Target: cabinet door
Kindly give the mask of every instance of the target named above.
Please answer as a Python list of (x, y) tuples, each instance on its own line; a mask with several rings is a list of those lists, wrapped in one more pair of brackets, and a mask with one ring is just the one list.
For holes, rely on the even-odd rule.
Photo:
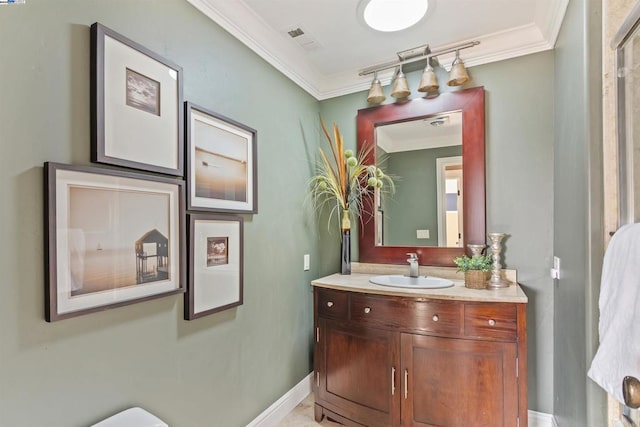
[(359, 327), (325, 319), (319, 319), (319, 351), (315, 354), (318, 358), (316, 368), (319, 380), (317, 402), (326, 408), (358, 423), (371, 427), (377, 426), (386, 427), (399, 424), (399, 333)]
[(401, 400), (402, 426), (477, 427), (512, 427), (517, 425), (518, 411), (518, 395), (516, 371), (516, 343), (511, 343), (442, 338), (407, 334), (402, 334), (401, 340), (402, 374), (402, 396)]

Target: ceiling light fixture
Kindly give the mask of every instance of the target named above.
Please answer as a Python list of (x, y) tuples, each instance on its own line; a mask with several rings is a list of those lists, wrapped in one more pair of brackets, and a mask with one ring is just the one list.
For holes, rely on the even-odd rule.
[(410, 93), (406, 77), (402, 71), (402, 65), (426, 59), (427, 63), (421, 77), (418, 89), (419, 92), (429, 93), (437, 91), (439, 86), (435, 72), (430, 61), (440, 55), (455, 52), (456, 56), (452, 64), (449, 78), (447, 84), (451, 86), (459, 86), (469, 81), (469, 75), (459, 55), (459, 51), (479, 45), (480, 41), (471, 41), (464, 43), (433, 51), (426, 45), (403, 51), (397, 52), (398, 60), (392, 61), (371, 66), (360, 71), (359, 76), (374, 74), (374, 78), (367, 98), (368, 102), (376, 104), (386, 100), (380, 81), (376, 75), (379, 71), (396, 68), (391, 96), (395, 98), (406, 98)]
[(420, 21), (425, 15), (428, 9), (428, 0), (369, 0), (368, 4), (365, 6), (363, 16), (365, 21), (368, 26), (376, 30), (384, 32), (390, 32), (399, 31), (411, 27)]
[(431, 126), (435, 127), (439, 127), (443, 126), (449, 122), (449, 116), (440, 116), (433, 119), (426, 119), (425, 118), (424, 123), (428, 122)]

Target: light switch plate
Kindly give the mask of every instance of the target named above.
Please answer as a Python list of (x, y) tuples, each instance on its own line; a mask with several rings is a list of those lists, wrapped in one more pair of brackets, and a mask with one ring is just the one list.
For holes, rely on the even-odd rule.
[(560, 279), (560, 258), (555, 256), (554, 255), (553, 262), (553, 267), (550, 271), (550, 274), (553, 279)]
[(428, 229), (425, 229), (421, 230), (416, 230), (416, 238), (419, 239), (429, 239), (430, 237), (430, 233)]
[(310, 268), (310, 254), (304, 254), (303, 261), (303, 267), (304, 271), (308, 271)]

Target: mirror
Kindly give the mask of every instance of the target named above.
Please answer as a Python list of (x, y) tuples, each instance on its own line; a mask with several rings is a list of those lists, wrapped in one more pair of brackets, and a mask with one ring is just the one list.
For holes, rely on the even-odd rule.
[[(406, 252), (417, 252), (421, 265), (452, 266), (454, 257), (464, 254), (467, 243), (484, 244), (486, 240), (485, 213), (485, 151), (484, 128), (484, 91), (482, 87), (459, 91), (444, 93), (434, 98), (423, 98), (359, 110), (357, 118), (358, 150), (371, 148), (367, 161), (379, 163), (386, 172), (401, 177), (398, 181), (398, 193), (404, 186), (415, 193), (416, 184), (409, 181), (411, 176), (418, 175), (418, 180), (424, 179), (424, 172), (437, 177), (436, 171), (421, 163), (416, 163), (418, 156), (414, 149), (406, 150), (410, 142), (396, 143), (405, 146), (404, 157), (410, 157), (412, 162), (395, 171), (398, 167), (392, 165), (395, 148), (391, 148), (384, 135), (396, 131), (395, 126), (421, 126), (442, 116), (449, 116), (449, 120), (458, 120), (450, 116), (458, 114), (461, 119), (461, 131), (462, 181), (460, 198), (456, 202), (458, 213), (460, 240), (442, 238), (447, 228), (446, 219), (439, 222), (429, 218), (434, 211), (446, 215), (446, 207), (438, 209), (437, 197), (421, 200), (400, 194), (374, 201), (375, 206), (367, 206), (359, 236), (359, 262), (406, 264)], [(441, 203), (446, 205), (446, 193), (447, 169), (452, 173), (456, 170), (455, 159), (440, 161), (445, 183), (440, 191), (444, 199)], [(394, 230), (394, 222), (404, 231)], [(430, 191), (439, 193), (435, 184)], [(385, 224), (385, 217), (389, 217), (392, 222)], [(408, 222), (410, 217), (416, 218), (415, 222)], [(456, 150), (447, 146), (445, 150)]]
[[(383, 197), (376, 203), (376, 245), (389, 246), (424, 246), (461, 247), (464, 238), (463, 216), (462, 114), (459, 110), (404, 122), (381, 125), (375, 128), (376, 155), (378, 166), (391, 176), (397, 177), (394, 198)], [(413, 206), (405, 210), (404, 206)]]

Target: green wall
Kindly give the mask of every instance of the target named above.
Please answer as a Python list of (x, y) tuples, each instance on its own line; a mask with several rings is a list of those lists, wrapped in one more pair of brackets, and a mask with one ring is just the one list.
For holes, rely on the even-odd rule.
[(561, 278), (555, 282), (554, 340), (555, 344), (554, 412), (559, 426), (605, 426), (606, 402), (604, 393), (587, 378), (586, 374), (597, 345), (598, 294), (603, 254), (603, 228), (602, 221), (603, 191), (602, 187), (601, 34), (601, 1), (587, 0), (582, 2), (570, 2), (555, 50), (556, 72), (555, 104), (556, 110), (555, 124), (556, 132), (554, 146), (554, 252), (561, 260)]
[[(436, 159), (462, 155), (462, 146), (453, 146), (391, 153), (386, 155), (386, 159), (381, 165), (386, 173), (397, 178), (395, 183), (396, 191), (392, 196), (383, 198), (382, 203), (385, 217), (384, 222), (384, 245), (413, 246), (438, 246), (437, 187), (437, 172)], [(416, 239), (416, 233), (417, 229), (428, 229), (430, 233), (430, 239)]]
[[(486, 125), (487, 232), (506, 232), (504, 260), (507, 267), (518, 270), (518, 280), (529, 298), (528, 313), (528, 350), (529, 409), (546, 413), (553, 413), (553, 288), (549, 273), (553, 250), (553, 223), (554, 55), (551, 51), (470, 68), (472, 80), (466, 87), (484, 86), (486, 93), (485, 121)], [(345, 144), (355, 149), (357, 109), (367, 108), (366, 91), (321, 102), (321, 114), (327, 123), (337, 122), (345, 136)], [(420, 75), (420, 70), (409, 72), (405, 70), (415, 98), (421, 95), (415, 91)], [(394, 102), (389, 96), (385, 103)], [(354, 255), (357, 260), (357, 252), (354, 247)], [(386, 86), (387, 97), (390, 91)]]
[[(312, 315), (310, 280), (336, 270), (337, 260), (321, 258), (326, 241), (305, 205), (306, 185), (317, 148), (318, 102), (183, 0), (28, 0), (26, 5), (0, 7), (0, 99), (2, 103), (0, 122), (0, 220), (2, 285), (0, 289), (0, 426), (86, 426), (128, 407), (140, 405), (175, 427), (244, 426), (311, 371)], [(259, 181), (259, 214), (245, 216), (245, 251), (244, 306), (190, 322), (182, 320), (182, 296), (172, 296), (53, 323), (44, 322), (43, 215), (42, 164), (46, 161), (89, 165), (89, 53), (90, 25), (97, 21), (183, 66), (185, 99), (258, 129)], [(304, 253), (311, 254), (311, 270), (303, 273), (302, 262)]]
[[(340, 126), (348, 148), (356, 148), (356, 111), (367, 106), (364, 92), (318, 102), (183, 0), (28, 0), (27, 5), (0, 7), (0, 99), (2, 103), (0, 157), (0, 231), (3, 241), (0, 259), (3, 281), (0, 292), (0, 426), (85, 426), (135, 404), (148, 409), (173, 426), (245, 425), (311, 371), (312, 321), (310, 280), (337, 270), (338, 233), (327, 233), (326, 223), (315, 221), (305, 194), (319, 140), (317, 113)], [(188, 323), (182, 319), (182, 297), (173, 296), (50, 324), (43, 319), (44, 293), (42, 202), (42, 164), (46, 161), (89, 164), (89, 25), (98, 21), (183, 66), (185, 99), (258, 129), (259, 214), (245, 216), (245, 261), (244, 306)], [(471, 68), (472, 86), (486, 87), (487, 187), (487, 230), (508, 232), (504, 257), (507, 267), (518, 269), (518, 278), (528, 296), (529, 380), (529, 409), (557, 414), (560, 425), (597, 425), (604, 398), (586, 380), (586, 367), (593, 349), (598, 269), (601, 248), (597, 247), (599, 190), (598, 125), (598, 68), (599, 30), (598, 1), (571, 2), (556, 50)], [(548, 272), (554, 250), (562, 259), (562, 279), (553, 287)], [(301, 271), (302, 254), (311, 253), (311, 271)], [(407, 72), (411, 87), (416, 88), (420, 71)], [(354, 259), (358, 259), (357, 243), (354, 238)]]

